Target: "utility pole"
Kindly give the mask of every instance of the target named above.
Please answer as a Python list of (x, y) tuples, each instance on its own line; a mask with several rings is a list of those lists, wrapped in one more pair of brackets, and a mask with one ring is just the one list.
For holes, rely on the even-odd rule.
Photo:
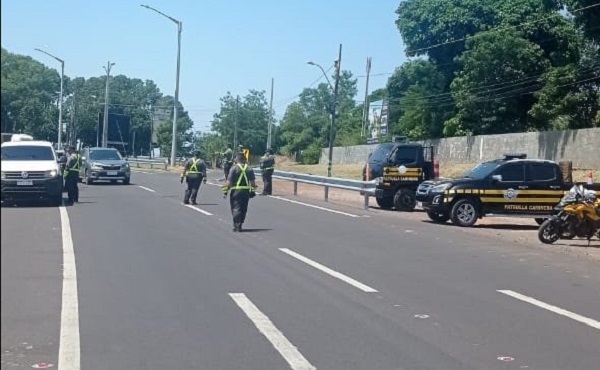
[(135, 143), (136, 131), (134, 130), (132, 134), (133, 134), (132, 143), (132, 153), (131, 153), (134, 158), (136, 157), (135, 150)]
[(368, 119), (368, 108), (369, 110), (368, 94), (369, 80), (371, 68), (371, 62), (372, 58), (368, 56), (367, 60), (366, 71), (367, 75), (366, 76), (365, 99), (364, 97), (363, 115), (361, 133), (361, 137), (366, 136), (366, 132)]
[(103, 124), (102, 147), (108, 147), (108, 117), (109, 95), (109, 87), (110, 71), (112, 67), (115, 63), (108, 61), (106, 67), (102, 67), (105, 69), (106, 73), (105, 96), (105, 102)]
[(274, 84), (274, 78), (272, 78), (271, 85), (270, 103), (269, 110), (269, 115), (268, 132), (267, 145), (267, 149), (271, 147), (271, 143), (272, 139), (271, 133), (273, 120), (273, 110), (272, 106), (273, 104)]
[[(336, 108), (338, 96), (339, 84), (339, 78), (341, 65), (342, 47), (342, 43), (339, 46), (339, 54), (338, 58), (335, 62), (335, 82), (333, 94), (333, 100), (331, 106), (331, 118), (330, 131), (329, 144), (328, 161), (327, 176), (331, 178), (332, 172), (332, 161), (333, 147), (334, 135), (336, 112)], [(328, 201), (329, 187), (325, 187), (325, 200)]]
[(237, 136), (238, 129), (239, 109), (239, 95), (237, 95), (236, 98), (236, 114), (234, 126), (234, 150), (237, 151), (238, 141), (238, 134)]

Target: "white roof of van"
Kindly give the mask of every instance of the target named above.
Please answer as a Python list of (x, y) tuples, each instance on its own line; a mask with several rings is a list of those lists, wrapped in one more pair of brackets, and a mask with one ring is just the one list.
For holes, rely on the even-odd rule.
[(52, 147), (52, 143), (48, 141), (34, 140), (30, 141), (26, 141), (6, 142), (2, 143), (2, 147), (15, 146), (41, 146)]

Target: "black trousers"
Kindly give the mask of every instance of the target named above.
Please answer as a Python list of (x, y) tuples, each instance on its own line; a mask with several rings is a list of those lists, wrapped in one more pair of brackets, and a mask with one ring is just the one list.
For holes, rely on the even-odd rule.
[(187, 188), (184, 194), (184, 203), (190, 203), (188, 202), (196, 203), (197, 195), (203, 179), (202, 176), (192, 176), (188, 175), (186, 178)]
[(272, 177), (274, 170), (272, 169), (268, 169), (270, 170), (265, 170), (262, 172), (263, 188), (263, 194), (270, 195), (272, 195)]
[(225, 174), (225, 178), (227, 178), (229, 174), (229, 172), (232, 166), (232, 162), (229, 161), (225, 161), (223, 164), (224, 174)]
[(250, 192), (249, 190), (232, 190), (230, 193), (230, 205), (233, 218), (233, 223), (235, 227), (239, 228), (245, 222), (246, 214), (247, 214)]
[(78, 179), (78, 172), (73, 171), (69, 171), (65, 179), (65, 187), (67, 191), (68, 197), (69, 202), (79, 202)]

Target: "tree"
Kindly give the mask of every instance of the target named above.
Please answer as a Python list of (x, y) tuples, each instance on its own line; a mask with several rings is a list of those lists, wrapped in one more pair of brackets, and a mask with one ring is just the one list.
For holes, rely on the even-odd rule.
[(575, 23), (584, 33), (585, 37), (597, 44), (600, 44), (600, 20), (600, 3), (596, 0), (562, 0), (567, 9), (574, 17)]
[(542, 49), (537, 45), (520, 37), (517, 31), (509, 30), (483, 35), (467, 42), (467, 50), (459, 59), (461, 70), (452, 83), (452, 94), (458, 110), (457, 116), (447, 122), (444, 131), (447, 136), (489, 134), (527, 131), (528, 127), (527, 113), (534, 103), (533, 93), (539, 86), (536, 77), (544, 72), (549, 63), (544, 57)]

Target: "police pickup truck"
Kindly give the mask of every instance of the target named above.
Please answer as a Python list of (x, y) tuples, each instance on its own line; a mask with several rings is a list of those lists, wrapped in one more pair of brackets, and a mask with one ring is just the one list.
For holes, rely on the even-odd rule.
[(421, 204), (431, 220), (441, 223), (451, 220), (453, 224), (464, 227), (469, 227), (475, 224), (478, 219), (490, 215), (518, 216), (535, 218), (539, 224), (552, 213), (553, 207), (559, 203), (564, 193), (571, 185), (564, 182), (561, 167), (555, 162), (546, 160), (528, 159), (523, 153), (513, 155), (505, 155), (504, 158), (481, 163), (459, 178), (424, 181), (418, 188), (416, 198)]

